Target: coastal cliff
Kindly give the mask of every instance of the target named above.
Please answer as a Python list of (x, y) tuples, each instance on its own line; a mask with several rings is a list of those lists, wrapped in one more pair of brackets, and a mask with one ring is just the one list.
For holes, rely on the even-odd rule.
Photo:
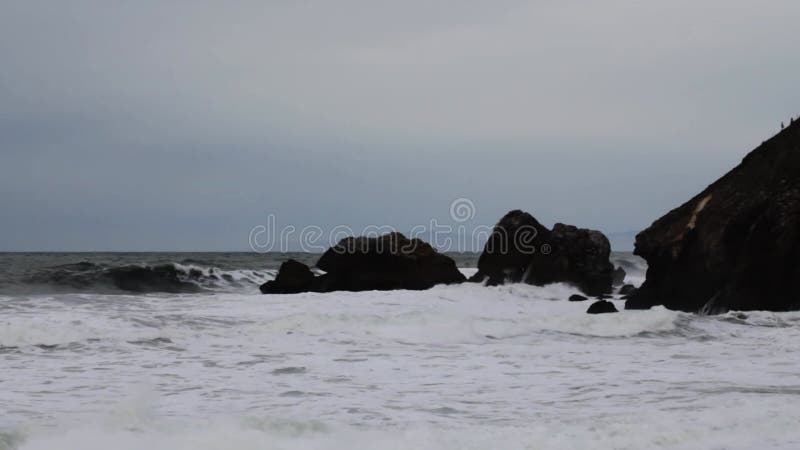
[(800, 308), (800, 121), (795, 121), (786, 128), (747, 155), (739, 165), (693, 198), (656, 221), (648, 228), (637, 235), (634, 253), (646, 259), (649, 267), (645, 283), (627, 302), (626, 309), (646, 309), (656, 305), (663, 305), (671, 309), (695, 312), (719, 313), (731, 310), (794, 310)]

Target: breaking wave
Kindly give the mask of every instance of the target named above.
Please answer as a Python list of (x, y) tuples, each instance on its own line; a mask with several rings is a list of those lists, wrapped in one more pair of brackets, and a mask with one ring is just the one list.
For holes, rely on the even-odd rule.
[(274, 277), (274, 270), (222, 270), (216, 267), (191, 264), (172, 263), (156, 264), (128, 264), (116, 266), (89, 262), (82, 262), (41, 268), (32, 273), (27, 274), (16, 287), (16, 291), (41, 292), (41, 291), (111, 293), (119, 292), (128, 293), (188, 293), (208, 291), (233, 291), (246, 288), (250, 289)]

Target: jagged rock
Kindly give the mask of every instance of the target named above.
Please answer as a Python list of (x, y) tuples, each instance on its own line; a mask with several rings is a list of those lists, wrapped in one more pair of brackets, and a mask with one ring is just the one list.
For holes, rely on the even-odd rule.
[(588, 314), (618, 313), (618, 311), (613, 303), (606, 300), (600, 300), (590, 305), (587, 311)]
[(525, 281), (532, 284), (541, 285), (556, 282), (566, 282), (576, 286), (588, 295), (594, 296), (611, 292), (614, 267), (609, 261), (610, 251), (610, 244), (607, 238), (599, 231), (578, 228), (573, 225), (555, 224), (550, 236), (551, 253), (545, 257), (532, 260), (527, 272)]
[(636, 287), (633, 285), (627, 284), (623, 286), (622, 286), (619, 291), (619, 295), (626, 296), (628, 296), (636, 292)]
[(308, 266), (293, 259), (289, 259), (281, 264), (275, 279), (265, 283), (260, 286), (260, 291), (265, 294), (287, 294), (305, 292), (310, 290), (315, 280), (315, 276)]
[(586, 301), (589, 299), (586, 297), (581, 295), (575, 294), (576, 295), (572, 295), (569, 297), (569, 301), (574, 302)]
[(732, 310), (794, 310), (800, 308), (800, 121), (796, 121), (783, 131), (748, 154), (738, 166), (689, 201), (658, 220), (636, 237), (635, 253), (646, 259), (649, 267), (646, 281), (626, 303), (627, 309), (641, 309), (663, 304), (670, 309), (716, 313)]
[(614, 267), (609, 261), (610, 243), (601, 232), (558, 223), (550, 231), (528, 213), (518, 210), (514, 210), (505, 215), (495, 227), (478, 262), (478, 271), (471, 281), (486, 281), (491, 285), (508, 281), (515, 282), (522, 281), (537, 285), (561, 282), (573, 284), (588, 295), (597, 295), (611, 292)]
[(469, 281), (482, 281), (486, 280), (489, 285), (501, 284), (507, 280), (514, 282), (521, 282), (526, 270), (533, 259), (544, 259), (548, 257), (541, 252), (541, 246), (550, 244), (550, 231), (536, 220), (533, 216), (520, 210), (513, 210), (508, 213), (498, 222), (488, 240), (483, 251), (478, 260), (478, 271)]
[(612, 286), (619, 286), (623, 285), (626, 275), (626, 271), (621, 267), (617, 267), (614, 271), (612, 277)]

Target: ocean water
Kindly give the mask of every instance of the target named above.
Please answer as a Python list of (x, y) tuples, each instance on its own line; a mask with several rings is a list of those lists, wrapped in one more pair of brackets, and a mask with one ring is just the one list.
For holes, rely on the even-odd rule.
[[(272, 277), (285, 255), (224, 254), (0, 254), (0, 449), (30, 450), (59, 449), (452, 449), (645, 448), (734, 449), (800, 448), (800, 313), (734, 312), (718, 316), (699, 316), (662, 309), (592, 316), (584, 313), (590, 303), (565, 301), (576, 290), (568, 285), (487, 287), (471, 284), (440, 286), (421, 292), (404, 291), (261, 296), (256, 286)], [(635, 285), (643, 281), (645, 264), (630, 254), (614, 254)], [(473, 273), (477, 255), (454, 255), (465, 274)], [(313, 263), (315, 255), (292, 255)]]

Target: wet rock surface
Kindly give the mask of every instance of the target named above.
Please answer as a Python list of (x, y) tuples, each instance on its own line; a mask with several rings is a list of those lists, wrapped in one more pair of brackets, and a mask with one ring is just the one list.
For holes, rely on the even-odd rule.
[(614, 275), (614, 267), (609, 260), (611, 250), (609, 241), (601, 232), (558, 223), (550, 231), (529, 214), (520, 210), (514, 210), (505, 215), (495, 227), (478, 262), (478, 271), (470, 281), (485, 282), (490, 285), (523, 281), (530, 284), (539, 285), (561, 282), (572, 284), (588, 295), (597, 295), (611, 292)]

